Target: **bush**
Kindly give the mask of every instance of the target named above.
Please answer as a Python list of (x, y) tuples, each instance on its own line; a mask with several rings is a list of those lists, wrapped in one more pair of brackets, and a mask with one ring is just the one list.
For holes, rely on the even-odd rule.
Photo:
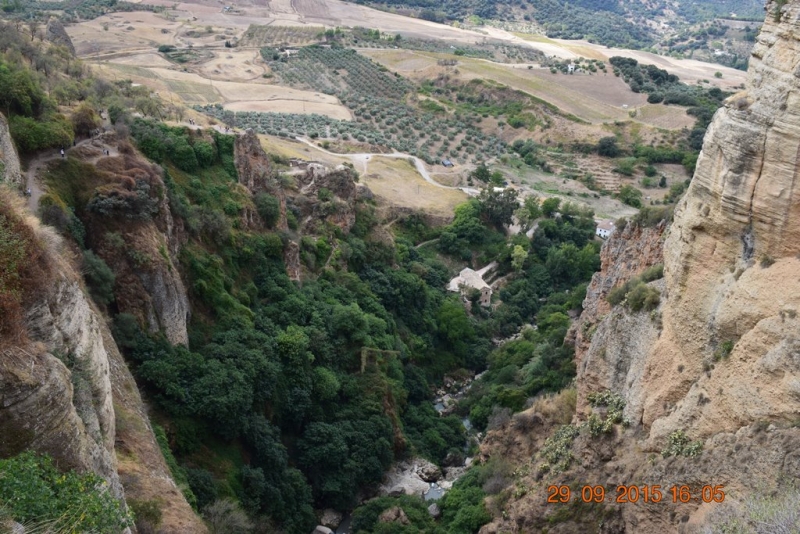
[(664, 458), (675, 456), (696, 457), (702, 452), (703, 446), (701, 441), (690, 442), (690, 440), (683, 430), (676, 430), (669, 435), (667, 445), (661, 453)]
[(602, 138), (598, 143), (597, 148), (598, 154), (605, 157), (612, 158), (619, 156), (620, 150), (617, 144), (616, 138), (612, 136)]
[(647, 99), (648, 103), (654, 104), (661, 103), (664, 99), (664, 95), (661, 93), (652, 93), (650, 94), (649, 94)]
[(643, 195), (641, 191), (630, 185), (625, 185), (620, 190), (617, 197), (625, 204), (635, 208), (642, 208), (642, 199)]
[(83, 257), (83, 273), (91, 294), (95, 301), (101, 304), (106, 305), (114, 300), (114, 290), (115, 276), (113, 272), (103, 259), (90, 250), (85, 250)]
[(280, 201), (274, 196), (262, 192), (255, 196), (254, 201), (258, 213), (267, 228), (273, 228), (278, 221), (280, 216)]
[(47, 525), (46, 532), (118, 532), (132, 525), (132, 518), (125, 510), (122, 502), (116, 499), (109, 493), (106, 483), (93, 473), (79, 474), (72, 471), (60, 472), (48, 456), (38, 456), (32, 452), (25, 452), (15, 457), (0, 461), (0, 500), (6, 513), (14, 520), (20, 522)]
[(628, 306), (632, 312), (646, 311), (650, 311), (656, 308), (660, 302), (660, 293), (654, 288), (642, 282), (636, 285), (627, 296)]
[(161, 503), (159, 499), (144, 500), (128, 499), (128, 504), (134, 515), (136, 528), (139, 534), (155, 534), (162, 522), (162, 516)]
[(11, 135), (21, 152), (31, 152), (56, 147), (69, 147), (73, 141), (73, 125), (62, 115), (56, 115), (52, 118), (44, 121), (20, 116), (11, 116), (8, 122)]
[(643, 272), (640, 276), (641, 280), (647, 283), (656, 280), (663, 278), (664, 274), (664, 268), (663, 264), (658, 264), (649, 268)]
[(102, 123), (100, 118), (92, 107), (83, 102), (71, 117), (74, 133), (77, 135), (89, 136), (91, 132), (99, 127)]
[(198, 141), (194, 143), (193, 149), (198, 163), (202, 168), (210, 167), (214, 162), (216, 158), (216, 152), (213, 146), (209, 143), (205, 141)]

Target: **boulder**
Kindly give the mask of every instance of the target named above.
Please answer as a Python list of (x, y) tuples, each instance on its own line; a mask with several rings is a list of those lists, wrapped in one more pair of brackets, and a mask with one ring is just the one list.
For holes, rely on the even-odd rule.
[(434, 464), (426, 460), (420, 459), (416, 472), (422, 480), (429, 483), (438, 481), (442, 476), (441, 470)]
[(402, 508), (395, 506), (384, 511), (379, 517), (379, 521), (385, 523), (395, 522), (402, 525), (406, 525), (411, 524), (406, 514)]
[(334, 533), (331, 529), (327, 527), (322, 525), (318, 525), (312, 533), (313, 534), (334, 534)]
[(325, 509), (322, 514), (320, 521), (323, 525), (332, 529), (337, 529), (343, 518), (341, 513), (336, 511), (332, 509)]
[(428, 509), (429, 514), (435, 519), (438, 519), (441, 515), (441, 511), (438, 505), (439, 504), (434, 503), (429, 506)]

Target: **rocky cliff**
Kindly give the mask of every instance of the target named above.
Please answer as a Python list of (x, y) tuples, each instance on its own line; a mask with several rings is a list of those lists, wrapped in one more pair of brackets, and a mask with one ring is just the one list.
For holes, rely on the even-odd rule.
[(22, 177), (19, 158), (8, 128), (8, 122), (4, 116), (0, 113), (0, 182), (5, 182), (12, 185), (18, 187), (22, 185)]
[[(88, 162), (94, 162), (94, 170), (102, 179), (102, 185), (93, 189), (91, 202), (99, 203), (115, 201), (114, 206), (126, 206), (93, 213), (87, 220), (87, 227), (92, 247), (108, 264), (116, 274), (114, 293), (119, 312), (132, 314), (152, 332), (162, 332), (172, 344), (188, 344), (187, 326), (191, 313), (188, 296), (178, 268), (178, 254), (187, 237), (182, 222), (171, 214), (161, 170), (136, 153), (128, 143), (119, 143), (120, 154), (115, 157), (103, 157), (98, 146), (81, 146), (75, 155)], [(117, 144), (112, 133), (104, 137), (105, 142), (112, 145)], [(131, 201), (135, 194), (138, 200)]]
[[(797, 171), (800, 155), (800, 0), (767, 3), (767, 18), (752, 54), (746, 90), (730, 98), (716, 115), (708, 131), (691, 186), (675, 210), (674, 222), (665, 235), (662, 257), (659, 228), (630, 236), (631, 226), (603, 246), (603, 270), (595, 276), (587, 294), (584, 314), (573, 333), (577, 356), (577, 409), (573, 427), (587, 421), (591, 410), (605, 418), (606, 410), (590, 407), (589, 395), (609, 390), (624, 400), (624, 417), (629, 426), (592, 434), (587, 426), (563, 444), (574, 459), (565, 473), (539, 471), (543, 435), (529, 435), (514, 423), (486, 443), (485, 455), (509, 455), (508, 441), (520, 440), (534, 454), (529, 475), (520, 476), (516, 487), (526, 486), (527, 496), (511, 499), (500, 518), (481, 532), (532, 532), (548, 527), (550, 532), (695, 532), (712, 517), (734, 516), (738, 506), (757, 492), (773, 491), (780, 480), (800, 477), (797, 418), (800, 413), (800, 239), (800, 182)], [(605, 506), (589, 510), (572, 507), (566, 512), (546, 503), (546, 485), (571, 482), (612, 485), (621, 484), (687, 484), (696, 490), (707, 484), (723, 484), (728, 494), (724, 505), (694, 501), (663, 506), (618, 505), (607, 498)], [(611, 309), (604, 296), (647, 266), (664, 261), (664, 279), (649, 284), (660, 293), (660, 305), (652, 311), (632, 312), (623, 304)], [(659, 454), (680, 440), (686, 446), (691, 439), (697, 444), (693, 452), (673, 447), (677, 454)], [(547, 416), (534, 410), (522, 416), (546, 421)]]
[(113, 494), (121, 498), (143, 500), (156, 499), (163, 512), (162, 532), (174, 533), (205, 532), (205, 526), (195, 515), (172, 480), (154, 436), (134, 380), (119, 352), (104, 318), (87, 295), (74, 259), (74, 252), (51, 228), (43, 226), (26, 212), (23, 202), (6, 188), (0, 188), (0, 212), (27, 244), (25, 265), (20, 266), (21, 294), (21, 317), (17, 322), (7, 313), (10, 309), (5, 286), (0, 305), (3, 313), (2, 332), (0, 339), (0, 457), (12, 456), (28, 449), (50, 454), (60, 467), (95, 472), (107, 481)]

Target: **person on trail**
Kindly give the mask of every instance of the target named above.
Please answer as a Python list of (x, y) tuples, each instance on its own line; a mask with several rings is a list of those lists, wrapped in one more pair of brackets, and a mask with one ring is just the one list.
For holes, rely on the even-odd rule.
[(65, 152), (63, 148), (60, 149), (60, 154), (63, 159), (65, 156)]

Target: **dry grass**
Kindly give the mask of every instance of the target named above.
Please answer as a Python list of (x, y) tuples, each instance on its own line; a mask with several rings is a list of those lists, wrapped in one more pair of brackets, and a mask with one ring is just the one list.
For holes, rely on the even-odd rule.
[(467, 195), (460, 191), (438, 187), (425, 181), (405, 159), (393, 159), (374, 156), (369, 161), (367, 173), (361, 175), (361, 182), (368, 186), (372, 192), (384, 202), (393, 206), (422, 210), (433, 215), (442, 216), (451, 216), (456, 205), (466, 201)]
[(24, 308), (36, 298), (43, 289), (50, 286), (53, 274), (62, 268), (69, 268), (56, 252), (61, 246), (61, 240), (52, 229), (42, 226), (38, 219), (28, 212), (24, 200), (6, 186), (0, 186), (0, 346), (20, 346), (29, 343), (24, 322)]
[(540, 414), (544, 420), (552, 424), (563, 425), (570, 423), (575, 413), (577, 401), (577, 391), (574, 387), (565, 389), (557, 393), (545, 395), (536, 399), (533, 403), (530, 411)]

